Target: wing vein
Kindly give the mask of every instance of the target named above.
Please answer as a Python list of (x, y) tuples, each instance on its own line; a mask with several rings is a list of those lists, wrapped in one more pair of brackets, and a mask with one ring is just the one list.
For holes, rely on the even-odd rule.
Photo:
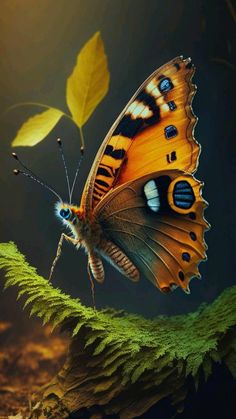
[(113, 229), (105, 229), (108, 231), (112, 230), (111, 231), (119, 233), (124, 233), (126, 235), (137, 238), (139, 240), (146, 246), (150, 249), (150, 250), (160, 261), (166, 268), (169, 272), (173, 279), (175, 280), (175, 276), (170, 270), (168, 266), (158, 253), (155, 252), (150, 245), (149, 245), (140, 237), (135, 234), (121, 230)]
[[(165, 235), (172, 240), (177, 241), (175, 242), (180, 243), (184, 245), (190, 249), (193, 250), (197, 253), (200, 258), (202, 258), (202, 254), (194, 247), (194, 248), (189, 244), (175, 238), (169, 234), (165, 232), (163, 232), (157, 228), (156, 227), (145, 224), (139, 223), (132, 220), (132, 222), (129, 220), (121, 218), (119, 218), (122, 222), (125, 221), (129, 223), (144, 227), (146, 227), (154, 230), (164, 235)], [(115, 230), (109, 229), (113, 231)]]

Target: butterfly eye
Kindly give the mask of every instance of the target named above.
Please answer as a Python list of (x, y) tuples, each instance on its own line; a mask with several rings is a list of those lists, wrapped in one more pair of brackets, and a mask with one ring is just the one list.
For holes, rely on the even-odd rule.
[(61, 209), (60, 212), (60, 216), (64, 219), (69, 219), (71, 215), (71, 210), (68, 208), (64, 208), (66, 209)]

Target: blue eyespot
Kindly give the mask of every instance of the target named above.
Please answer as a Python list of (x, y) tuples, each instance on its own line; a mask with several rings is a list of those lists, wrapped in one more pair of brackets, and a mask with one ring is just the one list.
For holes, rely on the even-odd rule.
[(172, 89), (174, 88), (172, 87), (174, 87), (172, 82), (169, 77), (168, 79), (167, 77), (163, 79), (162, 79), (159, 84), (158, 86), (161, 93), (165, 94), (166, 93)]
[(178, 132), (176, 127), (174, 125), (170, 125), (164, 128), (164, 130), (166, 139), (170, 139), (176, 136), (177, 136)]
[(67, 219), (66, 220), (70, 218), (71, 214), (71, 210), (68, 208), (63, 208), (65, 209), (61, 209), (59, 215), (60, 213), (60, 215), (63, 219)]

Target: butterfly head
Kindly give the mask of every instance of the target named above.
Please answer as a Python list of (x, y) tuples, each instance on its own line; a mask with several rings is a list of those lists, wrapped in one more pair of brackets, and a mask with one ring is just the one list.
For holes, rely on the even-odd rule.
[(83, 211), (78, 207), (64, 202), (58, 201), (55, 206), (56, 210), (56, 216), (62, 221), (65, 226), (72, 228), (70, 227), (78, 225), (82, 222), (83, 218)]

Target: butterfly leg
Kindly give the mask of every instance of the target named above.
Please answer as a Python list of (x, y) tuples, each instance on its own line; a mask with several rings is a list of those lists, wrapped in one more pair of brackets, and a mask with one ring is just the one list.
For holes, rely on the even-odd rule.
[(93, 277), (91, 273), (90, 268), (89, 260), (88, 259), (87, 270), (90, 281), (91, 287), (92, 298), (93, 302), (94, 310), (96, 310), (95, 300), (95, 296), (94, 287)]
[(76, 246), (78, 246), (80, 243), (80, 241), (76, 239), (71, 238), (73, 237), (68, 236), (64, 233), (62, 233), (60, 239), (58, 243), (57, 249), (56, 256), (53, 261), (51, 268), (49, 277), (49, 281), (51, 280), (54, 270), (55, 267), (60, 257), (63, 243), (64, 239), (70, 242)]
[(97, 255), (92, 252), (90, 252), (88, 258), (88, 262), (87, 269), (91, 285), (91, 289), (94, 307), (94, 309), (96, 309), (95, 302), (94, 285), (93, 278), (97, 281), (101, 283), (104, 281), (104, 270), (103, 265), (101, 260)]

